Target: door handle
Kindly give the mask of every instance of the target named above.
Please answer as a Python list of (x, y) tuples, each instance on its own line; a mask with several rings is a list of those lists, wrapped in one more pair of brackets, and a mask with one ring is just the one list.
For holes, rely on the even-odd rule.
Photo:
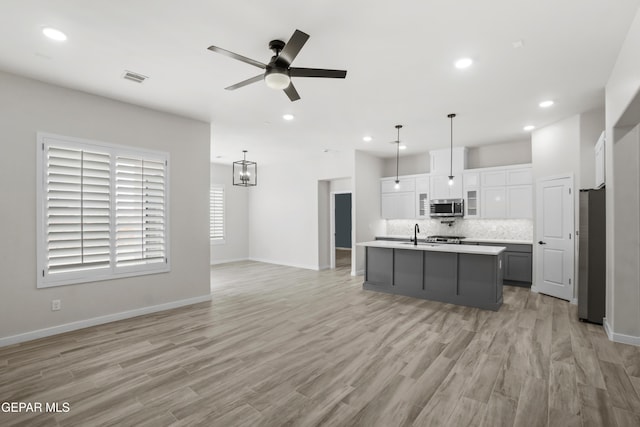
[(543, 245), (545, 245), (547, 243), (543, 241), (539, 241), (538, 244)]

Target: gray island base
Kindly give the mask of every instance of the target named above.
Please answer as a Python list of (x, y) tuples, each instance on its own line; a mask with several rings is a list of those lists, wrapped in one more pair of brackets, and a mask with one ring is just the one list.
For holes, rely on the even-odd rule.
[(503, 284), (502, 253), (505, 248), (501, 247), (421, 244), (416, 245), (404, 243), (375, 241), (357, 244), (366, 248), (364, 289), (486, 309), (497, 311), (503, 302), (502, 289)]

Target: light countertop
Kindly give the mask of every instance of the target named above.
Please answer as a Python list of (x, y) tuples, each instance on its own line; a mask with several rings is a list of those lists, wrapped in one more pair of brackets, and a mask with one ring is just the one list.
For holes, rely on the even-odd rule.
[[(533, 244), (532, 240), (526, 240), (504, 239), (498, 239), (478, 238), (468, 237), (462, 240), (464, 242), (493, 243), (516, 244)], [(376, 238), (385, 238), (404, 239), (408, 239), (411, 237), (407, 235), (387, 235), (383, 236), (376, 236)], [(420, 236), (418, 237), (419, 241), (424, 239), (424, 237)]]
[(400, 249), (430, 251), (439, 252), (459, 253), (485, 255), (497, 255), (504, 251), (507, 247), (495, 246), (469, 245), (447, 244), (428, 243), (420, 242), (416, 246), (411, 242), (403, 242), (378, 240), (367, 242), (357, 243), (357, 246), (362, 246), (382, 248)]

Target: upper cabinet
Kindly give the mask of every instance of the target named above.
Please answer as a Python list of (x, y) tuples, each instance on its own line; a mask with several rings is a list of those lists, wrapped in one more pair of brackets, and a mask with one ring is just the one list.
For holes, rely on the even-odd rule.
[(385, 219), (411, 219), (416, 217), (416, 181), (415, 177), (400, 177), (396, 188), (395, 178), (385, 178), (381, 179), (381, 217)]
[(479, 171), (481, 186), (480, 196), (481, 218), (496, 219), (510, 219), (533, 218), (533, 185), (532, 168), (528, 165), (518, 165), (505, 167), (487, 168)]
[(429, 152), (430, 160), (430, 171), (431, 175), (449, 175), (451, 169), (456, 176), (456, 173), (461, 173), (466, 168), (467, 160), (467, 147), (454, 147), (452, 151), (448, 149), (433, 150)]
[(448, 199), (460, 199), (463, 197), (462, 184), (462, 173), (459, 173), (454, 179), (453, 185), (449, 185), (448, 175), (432, 175), (430, 178), (431, 200)]
[(600, 136), (594, 148), (595, 152), (595, 188), (600, 188), (605, 185), (605, 132), (603, 131)]

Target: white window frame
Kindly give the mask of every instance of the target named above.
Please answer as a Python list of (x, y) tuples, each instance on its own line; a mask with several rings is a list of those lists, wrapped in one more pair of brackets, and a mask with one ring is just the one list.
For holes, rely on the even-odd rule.
[[(226, 243), (227, 224), (226, 209), (226, 187), (222, 184), (211, 184), (210, 189), (210, 243), (213, 245), (220, 245)], [(223, 230), (221, 238), (214, 238), (211, 232), (213, 228), (212, 206), (213, 202), (211, 199), (213, 189), (218, 189), (222, 190), (222, 212), (223, 222), (222, 226)]]
[[(169, 153), (144, 149), (42, 132), (37, 132), (37, 159), (36, 163), (37, 183), (37, 222), (36, 226), (37, 240), (37, 288), (43, 288), (123, 278), (144, 275), (171, 272), (170, 258), (170, 217), (169, 206), (170, 194)], [(58, 147), (74, 149), (93, 150), (109, 153), (110, 157), (110, 250), (110, 262), (108, 267), (94, 270), (84, 270), (68, 272), (48, 273), (47, 268), (47, 205), (46, 201), (47, 193), (47, 148), (50, 144)], [(163, 210), (164, 214), (164, 248), (165, 262), (125, 266), (117, 266), (115, 246), (116, 240), (116, 183), (116, 159), (119, 156), (141, 157), (147, 160), (161, 161), (165, 163), (164, 202)]]

